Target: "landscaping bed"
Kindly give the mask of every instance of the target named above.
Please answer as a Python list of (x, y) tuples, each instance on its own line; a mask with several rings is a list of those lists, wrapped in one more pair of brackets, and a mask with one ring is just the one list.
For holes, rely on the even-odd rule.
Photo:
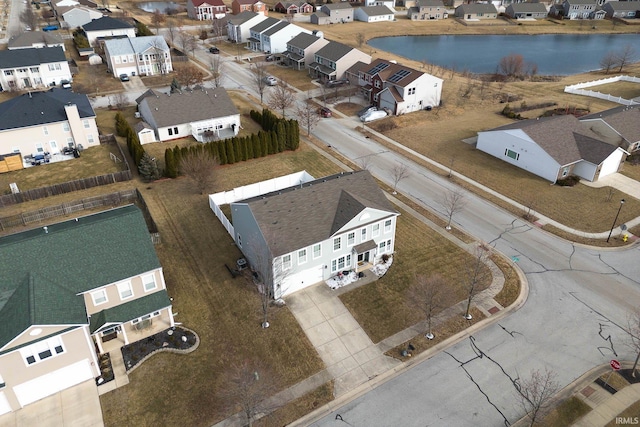
[(127, 373), (134, 369), (151, 355), (159, 351), (168, 351), (189, 352), (198, 343), (198, 339), (195, 333), (189, 330), (179, 327), (173, 327), (131, 344), (125, 346), (121, 349)]

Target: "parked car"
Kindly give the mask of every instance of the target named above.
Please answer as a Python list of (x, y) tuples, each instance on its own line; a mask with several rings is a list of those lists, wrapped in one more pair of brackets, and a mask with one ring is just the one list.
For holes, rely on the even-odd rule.
[(61, 80), (60, 84), (63, 89), (71, 89), (72, 86), (71, 85), (70, 81), (65, 79), (66, 80)]
[(263, 82), (267, 84), (269, 86), (273, 86), (277, 85), (277, 80), (275, 77), (271, 76), (266, 76), (263, 78)]
[(358, 117), (362, 119), (362, 117), (372, 112), (377, 110), (378, 109), (374, 106), (368, 106), (370, 107), (366, 107), (358, 112)]
[(322, 107), (318, 109), (318, 113), (321, 117), (326, 118), (332, 117), (332, 113), (330, 109), (326, 107)]
[(381, 110), (375, 110), (361, 117), (361, 121), (365, 123), (369, 122), (386, 117), (387, 113), (385, 111)]
[(122, 82), (125, 82), (130, 81), (129, 76), (126, 74), (120, 74), (120, 76), (119, 77)]
[(209, 48), (209, 52), (213, 54), (219, 54), (220, 52), (220, 50), (216, 47), (214, 46)]
[(267, 55), (265, 59), (265, 61), (270, 62), (274, 61), (276, 60), (276, 56), (274, 55)]
[(58, 26), (54, 25), (49, 25), (42, 28), (42, 31), (48, 32), (49, 31), (56, 31), (58, 30)]
[(350, 82), (346, 79), (342, 79), (338, 80), (328, 80), (325, 84), (326, 87), (337, 87), (348, 84)]

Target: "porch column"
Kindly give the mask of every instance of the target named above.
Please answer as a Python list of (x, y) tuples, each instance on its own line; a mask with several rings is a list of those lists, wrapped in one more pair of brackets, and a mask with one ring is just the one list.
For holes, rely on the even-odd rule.
[(167, 309), (169, 316), (170, 322), (170, 326), (173, 327), (175, 326), (175, 323), (172, 311), (172, 306)]
[(98, 333), (100, 334), (94, 335), (96, 344), (97, 344), (100, 354), (103, 354), (104, 352), (102, 345), (102, 333)]
[(124, 340), (124, 344), (126, 345), (130, 344), (129, 343), (125, 328), (125, 324), (123, 322), (121, 325), (120, 323), (120, 328), (123, 335)]

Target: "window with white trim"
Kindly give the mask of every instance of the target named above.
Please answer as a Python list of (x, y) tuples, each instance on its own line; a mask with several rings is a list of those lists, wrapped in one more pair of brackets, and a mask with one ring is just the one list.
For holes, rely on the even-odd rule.
[(353, 246), (355, 243), (355, 232), (351, 232), (347, 234), (347, 246)]
[(87, 141), (90, 145), (91, 144), (95, 142), (93, 135), (94, 134), (88, 134), (87, 137)]
[(147, 274), (149, 275), (142, 276), (142, 280), (144, 291), (147, 292), (156, 289), (157, 287), (154, 274)]
[(132, 297), (133, 295), (133, 290), (131, 284), (131, 282), (127, 281), (126, 282), (122, 282), (117, 284), (118, 291), (120, 296), (121, 300), (124, 300)]
[(86, 129), (90, 128), (90, 124), (89, 120), (83, 120), (83, 125), (85, 129), (86, 127)]
[(391, 246), (391, 240), (389, 239), (390, 240), (382, 241), (380, 242), (378, 248), (379, 246), (379, 253), (383, 253), (390, 252), (392, 251)]
[(142, 321), (144, 321), (150, 319), (154, 317), (158, 317), (159, 316), (161, 312), (159, 311), (155, 311), (155, 312), (148, 314), (145, 315), (131, 321), (131, 324), (134, 325)]
[(365, 242), (367, 239), (367, 228), (365, 227), (361, 229), (361, 242)]
[(351, 255), (347, 254), (331, 261), (331, 269), (332, 273), (337, 271), (341, 271), (345, 269), (346, 268), (350, 268), (351, 266)]
[(100, 305), (107, 302), (108, 300), (106, 290), (104, 288), (97, 291), (92, 292), (91, 295), (93, 302), (94, 306)]
[(237, 243), (240, 248), (242, 248), (242, 238), (240, 234), (238, 234), (237, 237)]
[(313, 258), (316, 259), (321, 257), (322, 253), (321, 248), (321, 244), (315, 244), (313, 247)]
[(307, 249), (302, 249), (298, 251), (298, 264), (303, 264), (307, 262)]
[(284, 271), (288, 270), (292, 268), (292, 263), (291, 254), (287, 254), (282, 256), (282, 268)]
[(337, 237), (333, 239), (333, 250), (336, 251), (341, 249), (341, 237)]
[(37, 342), (31, 345), (24, 347), (19, 350), (27, 365), (32, 365), (53, 357), (57, 356), (65, 352), (61, 338), (56, 336), (51, 338)]
[(70, 127), (68, 122), (63, 122), (62, 127), (63, 127), (63, 131), (65, 132), (69, 132), (70, 131)]
[(389, 220), (385, 220), (384, 225), (384, 232), (387, 233), (391, 231), (391, 228), (392, 222), (389, 218)]
[(48, 127), (47, 126), (43, 126), (43, 129), (42, 127), (44, 135), (48, 135), (49, 134), (48, 129)]
[(379, 235), (380, 229), (380, 224), (378, 223), (372, 225), (372, 235), (373, 237), (377, 237)]

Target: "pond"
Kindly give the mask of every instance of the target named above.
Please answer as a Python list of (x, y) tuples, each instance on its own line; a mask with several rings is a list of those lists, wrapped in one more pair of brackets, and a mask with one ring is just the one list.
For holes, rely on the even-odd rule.
[(367, 42), (374, 48), (393, 53), (417, 61), (423, 61), (445, 67), (455, 67), (458, 71), (466, 69), (475, 73), (494, 73), (501, 58), (513, 53), (523, 55), (525, 62), (537, 64), (538, 74), (551, 75), (570, 75), (600, 69), (600, 61), (609, 52), (622, 51), (627, 45), (640, 46), (640, 34), (577, 34), (564, 35), (461, 35), (380, 37)]
[(151, 13), (155, 12), (157, 10), (164, 14), (166, 10), (179, 10), (184, 7), (174, 2), (169, 2), (154, 1), (150, 2), (146, 2), (140, 3), (136, 6), (144, 11)]

